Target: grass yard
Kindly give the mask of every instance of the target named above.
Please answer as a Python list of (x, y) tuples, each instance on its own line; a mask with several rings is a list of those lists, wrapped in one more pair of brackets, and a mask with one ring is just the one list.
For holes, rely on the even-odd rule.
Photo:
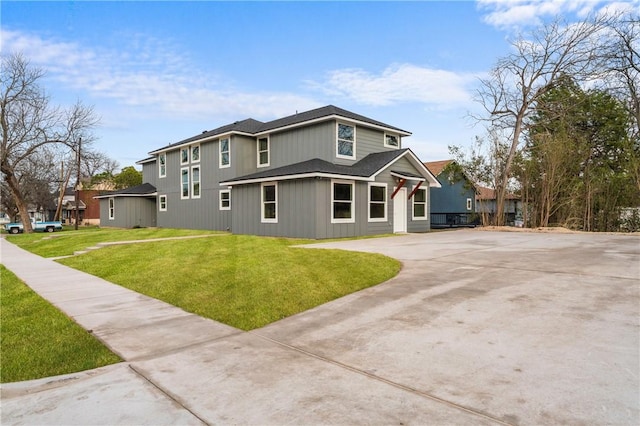
[(135, 240), (209, 234), (220, 233), (215, 231), (160, 228), (115, 229), (91, 227), (93, 228), (81, 228), (77, 231), (64, 231), (51, 234), (47, 233), (41, 233), (9, 235), (5, 238), (24, 249), (44, 257), (53, 257), (71, 255), (76, 251), (82, 250), (101, 242), (109, 242)]
[(39, 296), (23, 283), (12, 273), (0, 264), (0, 360), (0, 381), (3, 383), (33, 379), (81, 371), (119, 362), (120, 358), (111, 352), (95, 338), (53, 306)]
[[(63, 259), (59, 262), (180, 307), (187, 311), (245, 330), (254, 329), (337, 298), (388, 280), (399, 272), (401, 265), (398, 261), (381, 255), (333, 250), (296, 248), (291, 246), (311, 241), (238, 235), (227, 235), (222, 237), (146, 243), (105, 248), (79, 256)], [(135, 239), (131, 235), (123, 239)]]

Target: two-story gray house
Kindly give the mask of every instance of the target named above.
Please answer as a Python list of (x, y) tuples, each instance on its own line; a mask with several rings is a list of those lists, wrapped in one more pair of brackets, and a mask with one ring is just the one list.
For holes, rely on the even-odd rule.
[(424, 232), (430, 230), (429, 188), (441, 186), (438, 181), (410, 149), (403, 148), (403, 139), (412, 133), (334, 106), (327, 106), (264, 123), (253, 119), (238, 121), (166, 146), (150, 152), (150, 157), (139, 162), (143, 168), (143, 185), (101, 196), (101, 226), (131, 227), (142, 226), (226, 230), (239, 234), (311, 238), (316, 239), (370, 235), (396, 232)]

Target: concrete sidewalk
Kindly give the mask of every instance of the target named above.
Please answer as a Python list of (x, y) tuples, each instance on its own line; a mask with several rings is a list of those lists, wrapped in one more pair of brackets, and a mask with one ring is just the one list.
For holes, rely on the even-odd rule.
[(247, 333), (187, 313), (179, 309), (18, 249), (1, 240), (2, 263), (122, 356), (125, 363), (65, 377), (2, 385), (2, 424), (376, 424), (640, 424), (640, 238), (597, 234), (530, 234), (470, 231), (472, 230), (320, 244), (315, 247), (378, 252), (401, 259), (404, 266), (400, 274), (389, 281)]

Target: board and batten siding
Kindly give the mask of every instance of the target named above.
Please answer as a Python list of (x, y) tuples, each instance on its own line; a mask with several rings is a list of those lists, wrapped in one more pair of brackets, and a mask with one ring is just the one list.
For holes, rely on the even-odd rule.
[[(432, 202), (431, 213), (458, 213), (463, 214), (475, 212), (475, 192), (473, 188), (465, 188), (466, 180), (459, 180), (454, 182), (450, 182), (445, 174), (441, 174), (437, 177), (443, 187), (439, 188), (433, 188), (431, 196)], [(472, 210), (467, 209), (467, 199), (471, 200)]]
[(143, 176), (142, 182), (149, 183), (157, 187), (158, 173), (158, 168), (157, 161), (151, 161), (143, 163), (142, 168), (142, 178)]
[[(316, 158), (322, 159), (328, 161), (333, 161), (335, 154), (335, 138), (336, 126), (334, 121), (327, 121), (304, 127), (281, 132), (277, 132), (269, 134), (270, 146), (270, 166), (265, 169), (282, 167), (288, 165), (297, 163)], [(256, 148), (254, 148), (254, 157), (256, 154)]]
[(104, 198), (100, 199), (100, 225), (106, 227), (130, 228), (139, 227), (156, 227), (156, 204), (155, 199), (144, 197), (113, 197), (114, 203), (114, 218), (109, 220), (109, 198)]

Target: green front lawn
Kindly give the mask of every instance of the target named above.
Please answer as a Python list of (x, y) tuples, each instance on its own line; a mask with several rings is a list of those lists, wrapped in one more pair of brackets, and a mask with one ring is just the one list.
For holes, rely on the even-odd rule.
[(72, 230), (52, 233), (41, 233), (9, 235), (5, 238), (24, 249), (44, 257), (53, 257), (71, 255), (76, 251), (83, 250), (100, 242), (109, 242), (185, 236), (212, 234), (217, 233), (213, 231), (180, 229), (157, 228), (121, 229), (109, 228), (90, 228), (81, 228), (77, 231)]
[(2, 383), (27, 380), (81, 371), (119, 362), (119, 357), (111, 352), (94, 337), (34, 292), (3, 266), (0, 264), (0, 379)]
[(227, 235), (220, 237), (145, 243), (105, 248), (79, 256), (63, 259), (58, 262), (82, 270), (136, 291), (167, 302), (193, 313), (219, 321), (244, 330), (254, 329), (337, 298), (388, 280), (399, 272), (401, 265), (398, 261), (381, 255), (333, 250), (296, 248), (291, 246), (312, 241), (237, 235)]

